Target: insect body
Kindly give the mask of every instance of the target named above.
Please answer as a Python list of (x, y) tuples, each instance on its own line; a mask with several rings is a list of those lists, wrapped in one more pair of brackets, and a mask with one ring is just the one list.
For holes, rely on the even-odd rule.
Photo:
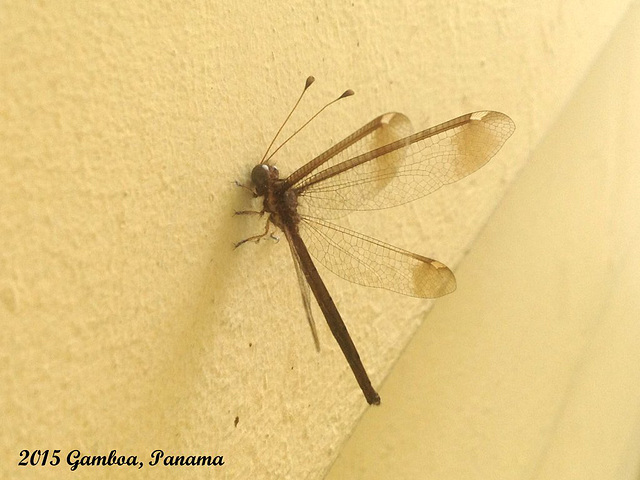
[[(317, 349), (319, 344), (313, 319), (309, 291), (313, 294), (335, 338), (342, 350), (369, 404), (380, 404), (380, 397), (373, 387), (341, 316), (314, 264), (313, 257), (336, 274), (352, 282), (367, 286), (383, 288), (407, 295), (425, 298), (435, 298), (452, 292), (455, 288), (455, 276), (445, 265), (437, 261), (393, 246), (337, 225), (328, 220), (356, 210), (374, 210), (402, 204), (429, 194), (443, 186), (461, 179), (480, 168), (496, 153), (516, 128), (510, 117), (498, 112), (482, 111), (468, 114), (414, 134), (410, 133), (410, 123), (404, 115), (393, 113), (381, 115), (303, 166), (284, 179), (280, 179), (278, 169), (269, 163), (268, 149), (261, 163), (253, 168), (251, 178), (255, 196), (263, 198), (263, 211), (244, 211), (237, 214), (268, 214), (265, 232), (237, 243), (236, 247), (250, 240), (257, 241), (267, 235), (271, 224), (282, 230), (290, 247), (301, 289), (303, 302)], [(334, 101), (353, 94), (350, 89)], [(307, 81), (303, 94), (313, 81), (311, 76)]]

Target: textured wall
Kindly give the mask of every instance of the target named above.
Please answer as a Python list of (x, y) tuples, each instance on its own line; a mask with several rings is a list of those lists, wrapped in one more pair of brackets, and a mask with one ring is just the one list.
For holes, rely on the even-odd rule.
[[(377, 215), (375, 221), (356, 219), (364, 231), (454, 266), (561, 109), (623, 14), (627, 3), (593, 2), (491, 3), (471, 1), (446, 5), (421, 2), (314, 3), (214, 2), (4, 2), (0, 6), (0, 140), (2, 144), (0, 167), (0, 366), (0, 477), (34, 478), (33, 469), (15, 467), (21, 449), (78, 449), (88, 454), (105, 454), (112, 450), (146, 459), (154, 448), (185, 454), (224, 454), (226, 463), (216, 475), (229, 478), (321, 478), (366, 406), (327, 328), (321, 324), (322, 353), (314, 351), (300, 304), (287, 246), (270, 242), (233, 251), (232, 243), (262, 228), (256, 220), (233, 218), (230, 213), (251, 203), (231, 182), (246, 179), (309, 74), (319, 78), (297, 116), (298, 121), (349, 86), (358, 93), (316, 121), (277, 161), (285, 173), (382, 111), (401, 110), (422, 128), (472, 110), (489, 108), (509, 113), (519, 129), (499, 156), (475, 176), (414, 205)], [(327, 276), (327, 283), (343, 312), (375, 384), (379, 386), (420, 322), (431, 303), (356, 287)], [(204, 468), (154, 470), (147, 466), (138, 476), (210, 478), (213, 474)], [(125, 467), (85, 469), (72, 475), (96, 478), (131, 474)], [(38, 478), (61, 478), (68, 467), (41, 467)]]
[(367, 411), (327, 479), (413, 478), (627, 479), (640, 479), (640, 267), (640, 165), (637, 158), (640, 151), (640, 89), (640, 4), (635, 4), (530, 159), (456, 272), (459, 283), (457, 294), (439, 301), (385, 382), (381, 392), (389, 409)]

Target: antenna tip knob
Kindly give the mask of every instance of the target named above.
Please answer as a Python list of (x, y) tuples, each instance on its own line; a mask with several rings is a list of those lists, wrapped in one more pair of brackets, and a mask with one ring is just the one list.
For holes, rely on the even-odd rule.
[(315, 78), (313, 76), (309, 76), (306, 80), (305, 87), (305, 91), (315, 80)]

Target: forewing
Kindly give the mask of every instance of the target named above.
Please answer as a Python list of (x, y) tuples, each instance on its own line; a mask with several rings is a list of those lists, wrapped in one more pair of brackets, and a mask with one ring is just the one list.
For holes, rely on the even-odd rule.
[(442, 186), (460, 180), (486, 164), (498, 151), (515, 130), (515, 125), (509, 117), (499, 112), (483, 111), (465, 115), (348, 159), (302, 178), (295, 186), (300, 200), (299, 212), (312, 216), (329, 218), (338, 216), (352, 210), (368, 210), (386, 208), (402, 204), (432, 193)]
[(320, 219), (304, 216), (299, 224), (300, 234), (312, 256), (335, 274), (351, 282), (365, 286), (382, 288), (410, 296), (426, 298), (435, 298), (453, 292), (456, 287), (455, 277), (449, 268), (435, 260), (406, 251)]
[(304, 179), (310, 175), (322, 172), (349, 159), (409, 136), (413, 132), (410, 120), (403, 114), (392, 112), (381, 115), (354, 132), (291, 174), (286, 180), (289, 187), (297, 187), (304, 184)]

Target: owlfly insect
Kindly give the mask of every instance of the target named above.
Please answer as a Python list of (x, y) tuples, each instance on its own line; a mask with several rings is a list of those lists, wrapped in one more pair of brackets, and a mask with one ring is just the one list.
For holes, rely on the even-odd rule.
[(259, 164), (251, 171), (251, 186), (246, 187), (257, 197), (263, 197), (263, 208), (259, 211), (237, 211), (238, 215), (267, 215), (264, 232), (236, 243), (236, 247), (249, 241), (257, 241), (269, 235), (272, 224), (283, 232), (291, 251), (301, 290), (303, 303), (317, 350), (319, 343), (311, 307), (311, 292), (349, 364), (368, 403), (379, 405), (380, 397), (373, 387), (343, 320), (314, 263), (314, 259), (339, 276), (356, 284), (386, 289), (406, 295), (425, 298), (436, 298), (452, 292), (456, 289), (455, 277), (449, 268), (438, 261), (396, 247), (347, 229), (329, 221), (353, 211), (375, 210), (400, 205), (427, 195), (474, 172), (487, 163), (499, 150), (515, 130), (514, 122), (505, 114), (493, 111), (480, 111), (467, 114), (417, 133), (411, 133), (411, 125), (407, 117), (398, 113), (386, 113), (376, 118), (301, 167), (284, 179), (271, 160), (276, 152), (327, 107), (340, 99), (353, 95), (353, 91), (348, 90), (321, 109), (269, 155), (275, 141), (315, 78), (309, 77), (299, 98), (273, 139)]

